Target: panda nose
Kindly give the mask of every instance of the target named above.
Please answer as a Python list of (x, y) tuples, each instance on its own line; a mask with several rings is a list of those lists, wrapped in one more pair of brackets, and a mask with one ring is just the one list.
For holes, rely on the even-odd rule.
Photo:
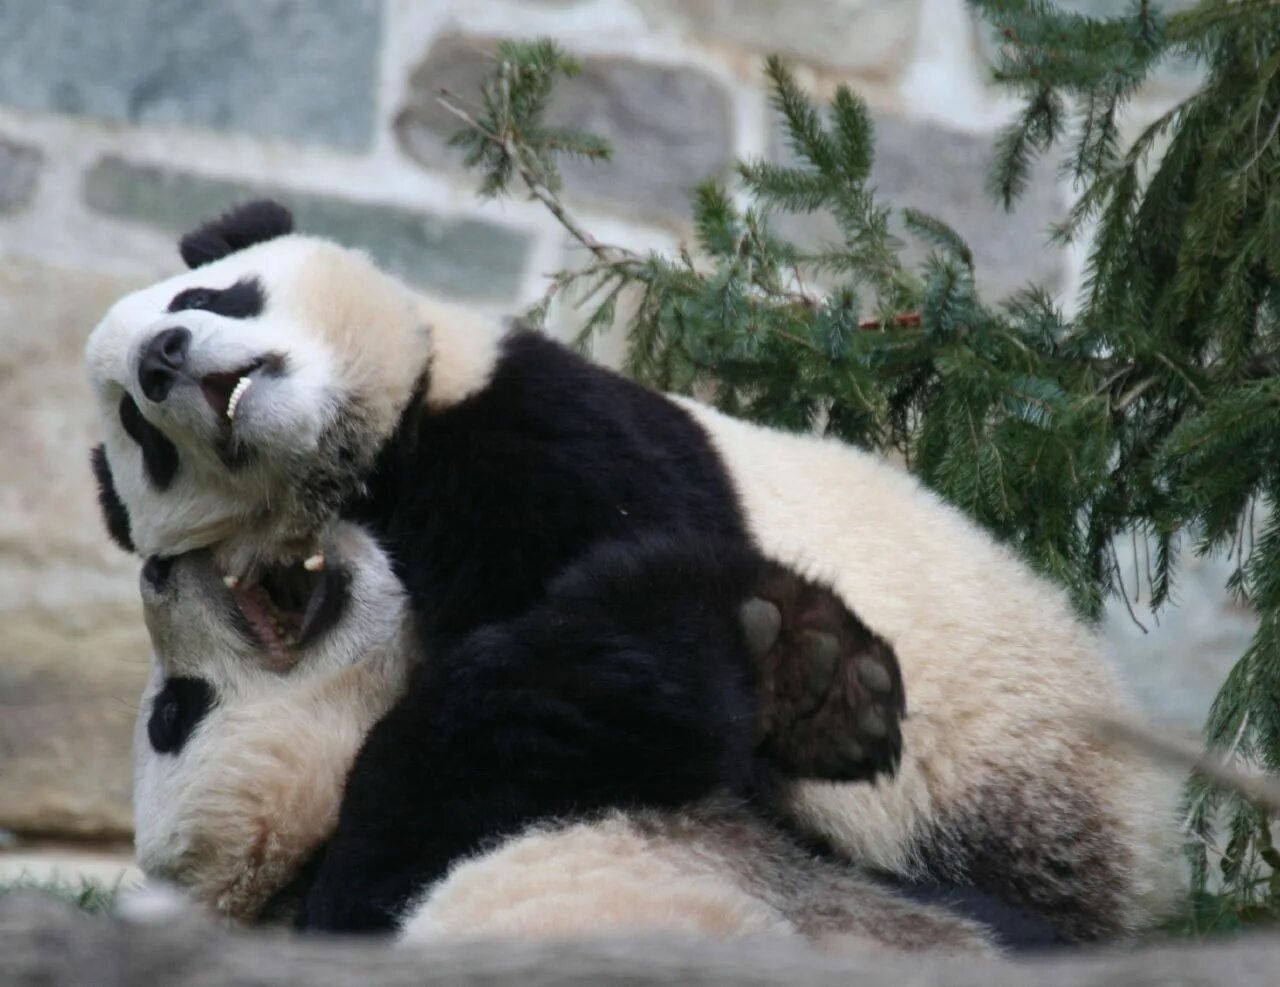
[(156, 403), (163, 402), (167, 396), (179, 371), (185, 364), (192, 334), (186, 328), (170, 328), (160, 332), (148, 342), (142, 353), (138, 371), (138, 381), (144, 396), (150, 401)]
[(162, 591), (168, 579), (173, 563), (173, 557), (166, 557), (152, 554), (146, 561), (142, 570), (142, 575), (149, 585), (157, 592)]

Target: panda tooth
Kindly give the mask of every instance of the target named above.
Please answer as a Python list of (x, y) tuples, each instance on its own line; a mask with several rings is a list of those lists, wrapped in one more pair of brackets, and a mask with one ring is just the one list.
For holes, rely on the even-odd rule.
[(247, 376), (242, 376), (229, 396), (226, 412), (226, 417), (228, 421), (233, 420), (237, 406), (244, 394), (249, 388), (253, 382), (251, 377)]
[(318, 552), (304, 560), (303, 565), (304, 569), (309, 572), (316, 573), (322, 572), (325, 567), (325, 558), (323, 552)]
[(223, 578), (224, 585), (229, 589), (234, 589), (238, 587), (239, 583), (238, 577), (231, 575), (225, 575)]

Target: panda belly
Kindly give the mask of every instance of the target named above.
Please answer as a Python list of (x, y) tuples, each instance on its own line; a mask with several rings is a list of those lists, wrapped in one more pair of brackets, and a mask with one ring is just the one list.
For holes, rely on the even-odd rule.
[(695, 402), (676, 398), (707, 433), (734, 481), (749, 534), (767, 557), (828, 585), (894, 647), (901, 663), (908, 700), (903, 762), (896, 776), (870, 785), (799, 785), (793, 807), (801, 822), (855, 860), (910, 879), (939, 878), (974, 884), (1050, 918), (1068, 939), (1090, 939), (1132, 932), (1167, 910), (1175, 889), (1174, 782), (1127, 752), (1105, 747), (1091, 726), (1098, 715), (1132, 717), (1091, 633), (1074, 617), (1063, 594), (1031, 573), (1023, 563), (902, 471), (871, 455), (835, 442), (764, 429), (732, 419)]

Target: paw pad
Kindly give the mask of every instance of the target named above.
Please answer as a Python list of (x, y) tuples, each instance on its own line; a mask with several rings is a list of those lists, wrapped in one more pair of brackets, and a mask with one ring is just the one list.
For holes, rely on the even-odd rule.
[(897, 658), (889, 644), (873, 633), (832, 591), (777, 566), (770, 566), (751, 598), (741, 606), (740, 619), (747, 648), (757, 667), (761, 700), (761, 750), (790, 775), (840, 781), (867, 780), (895, 771), (901, 755), (900, 721), (905, 714), (905, 696)]

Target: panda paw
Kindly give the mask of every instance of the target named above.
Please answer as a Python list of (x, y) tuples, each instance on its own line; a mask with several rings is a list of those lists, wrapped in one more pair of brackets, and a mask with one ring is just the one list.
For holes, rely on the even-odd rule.
[(741, 607), (740, 618), (744, 636), (758, 673), (761, 717), (761, 753), (790, 776), (835, 781), (861, 781), (896, 772), (902, 749), (900, 722), (905, 715), (905, 692), (897, 658), (890, 645), (871, 631), (832, 591), (781, 567), (770, 565), (751, 597)]

